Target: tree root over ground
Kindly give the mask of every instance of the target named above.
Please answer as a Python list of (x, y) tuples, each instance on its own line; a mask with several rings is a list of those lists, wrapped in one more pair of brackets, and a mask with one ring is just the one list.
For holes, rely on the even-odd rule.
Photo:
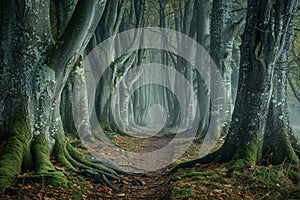
[[(111, 173), (110, 168), (107, 172), (105, 169), (96, 169), (91, 160), (87, 158), (84, 148), (82, 154), (82, 149), (79, 145), (77, 149), (73, 147), (74, 143), (67, 140), (59, 140), (56, 144), (51, 158), (51, 163), (55, 168), (46, 175), (41, 178), (41, 175), (26, 172), (22, 175), (18, 177), (18, 184), (7, 188), (4, 194), (0, 194), (0, 199), (56, 199), (148, 199), (186, 199), (195, 197), (195, 199), (204, 199), (208, 197), (223, 199), (253, 199), (268, 198), (263, 195), (270, 195), (269, 198), (278, 199), (287, 199), (299, 196), (299, 167), (287, 164), (278, 166), (248, 166), (237, 168), (231, 172), (228, 171), (230, 164), (196, 164), (195, 161), (188, 161), (193, 163), (193, 167), (188, 169), (183, 164), (179, 165), (187, 169), (180, 169), (171, 176), (166, 176), (169, 168), (165, 168), (155, 172), (148, 173), (138, 177), (127, 176), (116, 170)], [(47, 185), (47, 181), (52, 179), (51, 175), (54, 174), (56, 169), (67, 180), (68, 188), (58, 187)], [(41, 135), (32, 145), (31, 149), (40, 147), (44, 140)], [(103, 180), (102, 174), (106, 173), (105, 178), (110, 182), (111, 186)], [(146, 145), (152, 150), (154, 140)], [(158, 139), (154, 142), (164, 144), (165, 142)], [(196, 146), (188, 151), (195, 151), (198, 146)], [(118, 138), (128, 142), (130, 141), (126, 138)], [(191, 157), (187, 154), (183, 159), (184, 160)], [(49, 155), (48, 151), (44, 151), (43, 155)], [(94, 174), (95, 170), (99, 170), (101, 173)], [(118, 179), (110, 177), (113, 173)], [(195, 158), (199, 155), (194, 154), (192, 158)], [(79, 168), (76, 164), (81, 164)], [(97, 182), (95, 177), (99, 178)], [(32, 153), (33, 157), (37, 156)]]
[[(22, 182), (33, 182), (48, 185), (67, 187), (70, 182), (64, 170), (57, 171), (55, 167), (50, 160), (50, 151), (48, 143), (43, 134), (36, 136), (30, 146), (28, 143), (28, 135), (25, 134), (30, 130), (26, 129), (21, 129), (18, 127), (26, 127), (26, 124), (16, 124), (13, 134), (8, 141), (1, 153), (0, 168), (0, 190), (3, 191), (9, 186), (15, 184), (17, 181), (17, 177), (23, 172), (34, 169), (35, 173), (26, 176), (22, 176)], [(66, 140), (57, 140), (57, 141), (54, 147), (53, 155), (56, 161), (66, 168), (73, 172), (89, 177), (99, 183), (105, 184), (113, 189), (116, 189), (111, 182), (111, 180), (116, 180), (120, 182), (129, 181), (128, 179), (120, 177), (116, 171), (103, 165), (100, 163), (93, 163), (86, 160), (86, 155), (79, 152)]]

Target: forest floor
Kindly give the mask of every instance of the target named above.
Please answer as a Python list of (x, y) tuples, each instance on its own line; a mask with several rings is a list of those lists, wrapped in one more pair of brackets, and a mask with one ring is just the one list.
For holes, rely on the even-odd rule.
[[(293, 172), (300, 172), (300, 167), (287, 164), (278, 166), (256, 166), (239, 168), (229, 174), (227, 168), (227, 164), (213, 164), (205, 165), (197, 164), (193, 167), (188, 169), (180, 169), (175, 173), (170, 176), (166, 176), (169, 170), (178, 163), (183, 161), (197, 158), (197, 154), (200, 144), (196, 142), (191, 145), (186, 153), (177, 161), (166, 168), (137, 177), (123, 177), (128, 181), (111, 181), (116, 190), (104, 184), (97, 183), (88, 178), (66, 170), (52, 159), (57, 171), (64, 171), (71, 182), (68, 188), (48, 186), (42, 182), (36, 183), (24, 183), (21, 178), (33, 172), (26, 172), (18, 177), (18, 182), (13, 186), (6, 189), (5, 193), (0, 194), (0, 200), (10, 199), (31, 200), (60, 200), (115, 199), (130, 199), (134, 200), (145, 199), (152, 199), (156, 200), (165, 199), (265, 199), (300, 199), (300, 183), (292, 180), (300, 180), (292, 177), (298, 174)], [(157, 138), (153, 137), (150, 141), (126, 137), (127, 136), (112, 135), (114, 142), (123, 148), (137, 152), (156, 150), (158, 146), (167, 144), (168, 138), (164, 137)], [(223, 143), (221, 140), (219, 146)], [(78, 149), (84, 152), (84, 150)]]

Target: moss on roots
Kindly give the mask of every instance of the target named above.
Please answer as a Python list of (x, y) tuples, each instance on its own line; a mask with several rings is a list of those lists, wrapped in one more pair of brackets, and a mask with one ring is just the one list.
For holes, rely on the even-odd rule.
[(197, 159), (189, 161), (183, 162), (177, 165), (173, 168), (172, 168), (168, 174), (171, 174), (177, 171), (178, 169), (183, 168), (187, 168), (192, 167), (196, 164), (198, 163), (203, 164), (207, 164), (213, 162), (218, 155), (219, 155), (220, 151), (220, 149), (214, 152), (210, 153), (204, 157)]
[(259, 145), (259, 140), (256, 133), (249, 136), (246, 134), (244, 134), (245, 140), (242, 141), (246, 141), (248, 142), (244, 145), (240, 145), (229, 164), (229, 171), (230, 171), (236, 168), (244, 166), (253, 166), (257, 164), (258, 158), (258, 154), (260, 143)]
[[(12, 184), (16, 181), (16, 177), (20, 174), (22, 166), (24, 155), (24, 151), (26, 155), (29, 150), (28, 144), (30, 136), (30, 132), (25, 112), (21, 112), (17, 114), (13, 128), (11, 137), (9, 138), (8, 142), (1, 153), (0, 160), (0, 190), (2, 191), (8, 186)], [(27, 156), (26, 159), (30, 159)]]
[[(26, 176), (22, 176), (23, 182), (33, 182), (48, 185), (67, 187), (69, 182), (64, 173), (56, 170), (50, 159), (51, 154), (48, 141), (46, 139), (44, 134), (37, 135), (31, 142), (31, 133), (28, 120), (26, 117), (26, 111), (17, 115), (10, 138), (0, 155), (0, 191), (4, 191), (9, 186), (14, 184), (17, 180), (17, 176), (21, 173), (22, 169), (35, 169), (35, 175)], [(66, 138), (56, 138), (56, 141), (53, 152), (55, 159), (65, 167), (72, 171), (86, 175), (98, 181), (105, 183), (113, 188), (113, 187), (107, 178), (111, 179), (122, 180), (115, 171), (99, 163), (93, 163), (87, 160), (85, 155), (79, 152), (70, 144)]]
[(34, 143), (33, 141), (32, 149), (35, 168), (35, 173), (36, 171), (37, 176), (33, 176), (33, 178), (38, 178), (38, 176), (41, 176), (44, 181), (48, 184), (55, 185), (63, 186), (66, 187), (68, 183), (67, 179), (62, 172), (59, 172), (55, 171), (55, 167), (53, 165), (50, 161), (50, 150), (48, 145), (48, 141), (45, 138), (43, 134), (41, 134), (36, 137)]
[(95, 169), (115, 175), (117, 175), (117, 173), (113, 170), (101, 164), (97, 164), (90, 162), (85, 159), (85, 155), (79, 152), (69, 143), (67, 143), (66, 148), (70, 156), (77, 162), (82, 163), (82, 164)]
[(106, 131), (111, 133), (114, 132), (111, 127), (109, 123), (107, 122), (101, 122), (100, 125), (103, 131)]
[(66, 149), (66, 142), (61, 139), (58, 139), (55, 144), (54, 149), (54, 153), (53, 151), (56, 161), (60, 163), (65, 167), (71, 170), (71, 171), (78, 172), (78, 171), (70, 162), (67, 158), (66, 155), (67, 150)]
[(277, 165), (286, 162), (292, 163), (296, 164), (299, 163), (299, 159), (293, 148), (291, 143), (288, 137), (288, 135), (284, 128), (280, 128), (282, 129), (279, 129), (279, 133), (275, 134), (277, 137), (275, 141), (275, 144), (269, 143), (266, 144), (267, 148), (266, 153), (269, 159), (268, 162), (273, 163), (271, 164)]

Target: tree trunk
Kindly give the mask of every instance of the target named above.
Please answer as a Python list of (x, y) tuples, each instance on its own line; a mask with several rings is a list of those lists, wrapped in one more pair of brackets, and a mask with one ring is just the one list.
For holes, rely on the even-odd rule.
[[(282, 101), (286, 101), (285, 88), (286, 87), (284, 77), (277, 73), (274, 77), (275, 62), (281, 62), (286, 63), (286, 47), (289, 47), (291, 41), (286, 39), (292, 31), (291, 23), (296, 6), (296, 0), (284, 1), (254, 1), (248, 2), (247, 21), (245, 31), (242, 37), (241, 59), (238, 93), (229, 133), (216, 161), (228, 161), (233, 159), (233, 165), (254, 165), (261, 162), (267, 155), (274, 154), (274, 157), (269, 161), (278, 164), (284, 161), (297, 162), (299, 161), (291, 147), (284, 121), (279, 119), (284, 119), (285, 106), (273, 105), (277, 98), (285, 97)], [(280, 145), (286, 144), (289, 148), (285, 149), (280, 148), (264, 151), (270, 143), (264, 139), (269, 137), (278, 138), (276, 145), (280, 140)], [(267, 132), (271, 124), (273, 132)], [(278, 83), (274, 85), (274, 82), (279, 82), (283, 80), (283, 83)], [(275, 98), (271, 102), (272, 94)], [(283, 55), (284, 59), (280, 60)]]
[(232, 16), (230, 12), (232, 5), (232, 1), (213, 0), (211, 19), (211, 38), (210, 54), (221, 73), (223, 77), (224, 86), (226, 91), (226, 99), (227, 103), (226, 112), (226, 123), (223, 131), (226, 132), (226, 126), (230, 123), (231, 117), (233, 110), (233, 106), (231, 88), (232, 67), (231, 63), (232, 55), (233, 36), (228, 36), (231, 29), (234, 29), (234, 27), (231, 27), (232, 23)]
[[(246, 25), (245, 30), (242, 36), (241, 57), (237, 97), (229, 131), (224, 144), (220, 149), (204, 157), (178, 165), (171, 172), (181, 167), (189, 166), (199, 162), (201, 163), (218, 162), (230, 162), (230, 169), (241, 166), (252, 166), (266, 161), (272, 164), (279, 164), (285, 162), (298, 163), (299, 159), (296, 154), (292, 144), (291, 134), (288, 134), (288, 124), (286, 116), (286, 78), (285, 72), (287, 64), (287, 54), (290, 44), (290, 39), (293, 28), (293, 21), (298, 1), (292, 0), (287, 1), (273, 0), (264, 1), (262, 0), (255, 1), (248, 1)], [(284, 71), (274, 72), (276, 63), (279, 68)]]
[[(205, 49), (209, 52), (210, 46), (210, 6), (210, 1), (206, 0), (196, 0), (195, 3), (194, 18), (196, 19), (195, 23), (199, 24), (197, 25), (195, 24), (192, 26), (197, 27), (197, 33), (196, 39), (199, 44)], [(207, 133), (210, 121), (210, 91), (207, 84), (198, 72), (197, 75), (197, 79), (198, 99), (200, 114), (200, 120), (199, 124), (198, 133), (199, 135), (203, 135)]]
[[(105, 5), (105, 1), (91, 0), (92, 1), (79, 0), (72, 16), (66, 28), (55, 44), (53, 42), (50, 26), (50, 1), (42, 0), (38, 1), (3, 1), (1, 8), (2, 18), (8, 21), (3, 25), (6, 28), (1, 30), (4, 37), (1, 37), (1, 49), (7, 49), (1, 58), (4, 64), (1, 68), (3, 72), (1, 79), (1, 84), (9, 85), (4, 93), (5, 98), (1, 98), (1, 104), (6, 106), (0, 111), (1, 127), (1, 131), (11, 132), (8, 142), (1, 157), (0, 168), (0, 189), (2, 190), (12, 182), (20, 172), (22, 163), (26, 166), (32, 163), (30, 158), (32, 157), (36, 174), (45, 176), (57, 183), (65, 184), (66, 180), (62, 172), (55, 172), (54, 166), (49, 161), (50, 152), (61, 143), (65, 143), (64, 133), (60, 113), (60, 109), (61, 93), (72, 68), (91, 37), (94, 29), (98, 23)], [(58, 160), (71, 167), (70, 161), (59, 159)], [(29, 151), (31, 145), (31, 155)], [(64, 155), (62, 151), (60, 157)]]

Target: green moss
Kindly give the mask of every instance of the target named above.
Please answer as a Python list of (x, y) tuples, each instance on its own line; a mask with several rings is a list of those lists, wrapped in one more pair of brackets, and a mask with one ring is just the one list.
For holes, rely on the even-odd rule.
[(23, 184), (28, 184), (33, 183), (31, 184), (47, 185), (60, 186), (66, 188), (67, 188), (69, 183), (70, 183), (64, 176), (61, 172), (51, 172), (53, 173), (48, 173), (41, 175), (24, 176), (20, 181)]
[(235, 154), (229, 164), (229, 171), (231, 171), (235, 169), (236, 168), (244, 166), (253, 166), (257, 164), (258, 156), (258, 152), (260, 145), (258, 141), (258, 139), (257, 134), (253, 134), (249, 135), (250, 134), (244, 134), (244, 138), (240, 140), (245, 141), (246, 141), (246, 145), (239, 145), (239, 146)]
[(112, 132), (113, 132), (113, 131), (109, 123), (105, 122), (101, 122), (100, 125), (103, 131)]
[(32, 151), (35, 167), (36, 173), (39, 174), (44, 174), (56, 170), (50, 161), (50, 151), (49, 147), (48, 142), (43, 134), (41, 134), (37, 136), (34, 141), (32, 147)]
[(297, 184), (300, 184), (300, 172), (299, 171), (295, 171), (291, 170), (293, 171), (289, 171), (289, 175), (292, 180)]
[(71, 145), (76, 148), (82, 145), (82, 141), (80, 140), (76, 140), (72, 142), (71, 141)]
[[(177, 189), (174, 189), (172, 190), (168, 199), (173, 199), (175, 196), (178, 200), (178, 198), (186, 199), (189, 199), (193, 197), (197, 197), (197, 195), (193, 193), (193, 191), (191, 190), (193, 190), (191, 186), (186, 186), (181, 188), (176, 190)], [(179, 186), (184, 184), (185, 183), (180, 183)]]
[(219, 155), (221, 149), (218, 149), (217, 151), (210, 153), (204, 157), (197, 159), (189, 161), (183, 162), (177, 165), (173, 168), (172, 168), (168, 174), (170, 175), (171, 174), (177, 171), (178, 169), (183, 168), (193, 167), (194, 165), (198, 163), (203, 164), (207, 164), (213, 162), (218, 155)]
[(33, 165), (33, 160), (30, 149), (30, 143), (28, 143), (27, 142), (26, 147), (24, 150), (24, 154), (22, 168), (24, 170), (32, 170), (34, 166)]
[(2, 191), (8, 186), (12, 184), (16, 181), (16, 175), (20, 174), (24, 156), (24, 152), (28, 152), (28, 143), (30, 136), (30, 132), (27, 119), (25, 113), (26, 112), (21, 112), (16, 115), (16, 117), (12, 132), (12, 136), (9, 138), (8, 142), (1, 153), (0, 160), (0, 190)]
[(74, 171), (79, 171), (77, 170), (76, 170), (66, 157), (65, 155), (66, 149), (66, 142), (65, 142), (61, 140), (57, 140), (54, 147), (54, 152), (53, 152), (55, 156), (57, 162), (61, 163), (64, 167), (66, 167), (71, 170)]
[(68, 181), (62, 172), (59, 172), (55, 171), (55, 168), (50, 161), (50, 151), (49, 147), (48, 142), (43, 134), (39, 134), (35, 139), (32, 146), (32, 151), (35, 167), (36, 174), (45, 180), (47, 180), (46, 184), (65, 186), (67, 186)]
[(287, 132), (287, 128), (285, 124), (283, 122), (279, 122), (277, 125), (275, 130), (265, 138), (264, 151), (264, 158), (266, 158), (267, 163), (270, 163), (274, 165), (278, 165), (286, 162), (295, 164), (299, 163), (299, 161), (298, 157), (295, 152), (290, 141), (290, 139)]
[(179, 177), (182, 178), (194, 178), (198, 176), (206, 177), (216, 175), (221, 175), (219, 174), (225, 175), (225, 171), (221, 170), (212, 170), (214, 171), (200, 172), (194, 172), (186, 174), (182, 176)]
[(289, 140), (287, 132), (285, 130), (281, 129), (274, 151), (272, 151), (273, 155), (271, 158), (271, 163), (275, 165), (281, 164), (285, 162), (295, 163), (299, 163), (299, 160)]
[[(298, 199), (300, 193), (299, 186), (289, 178), (288, 174), (295, 172), (298, 168), (297, 166), (289, 165), (282, 165), (278, 166), (271, 166), (267, 167), (263, 166), (245, 167), (238, 168), (228, 175), (223, 171), (224, 165), (211, 171), (204, 171), (213, 168), (211, 166), (206, 169), (201, 167), (203, 171), (190, 173), (185, 171), (173, 182), (170, 194), (169, 199)], [(198, 198), (191, 198), (192, 195)]]

